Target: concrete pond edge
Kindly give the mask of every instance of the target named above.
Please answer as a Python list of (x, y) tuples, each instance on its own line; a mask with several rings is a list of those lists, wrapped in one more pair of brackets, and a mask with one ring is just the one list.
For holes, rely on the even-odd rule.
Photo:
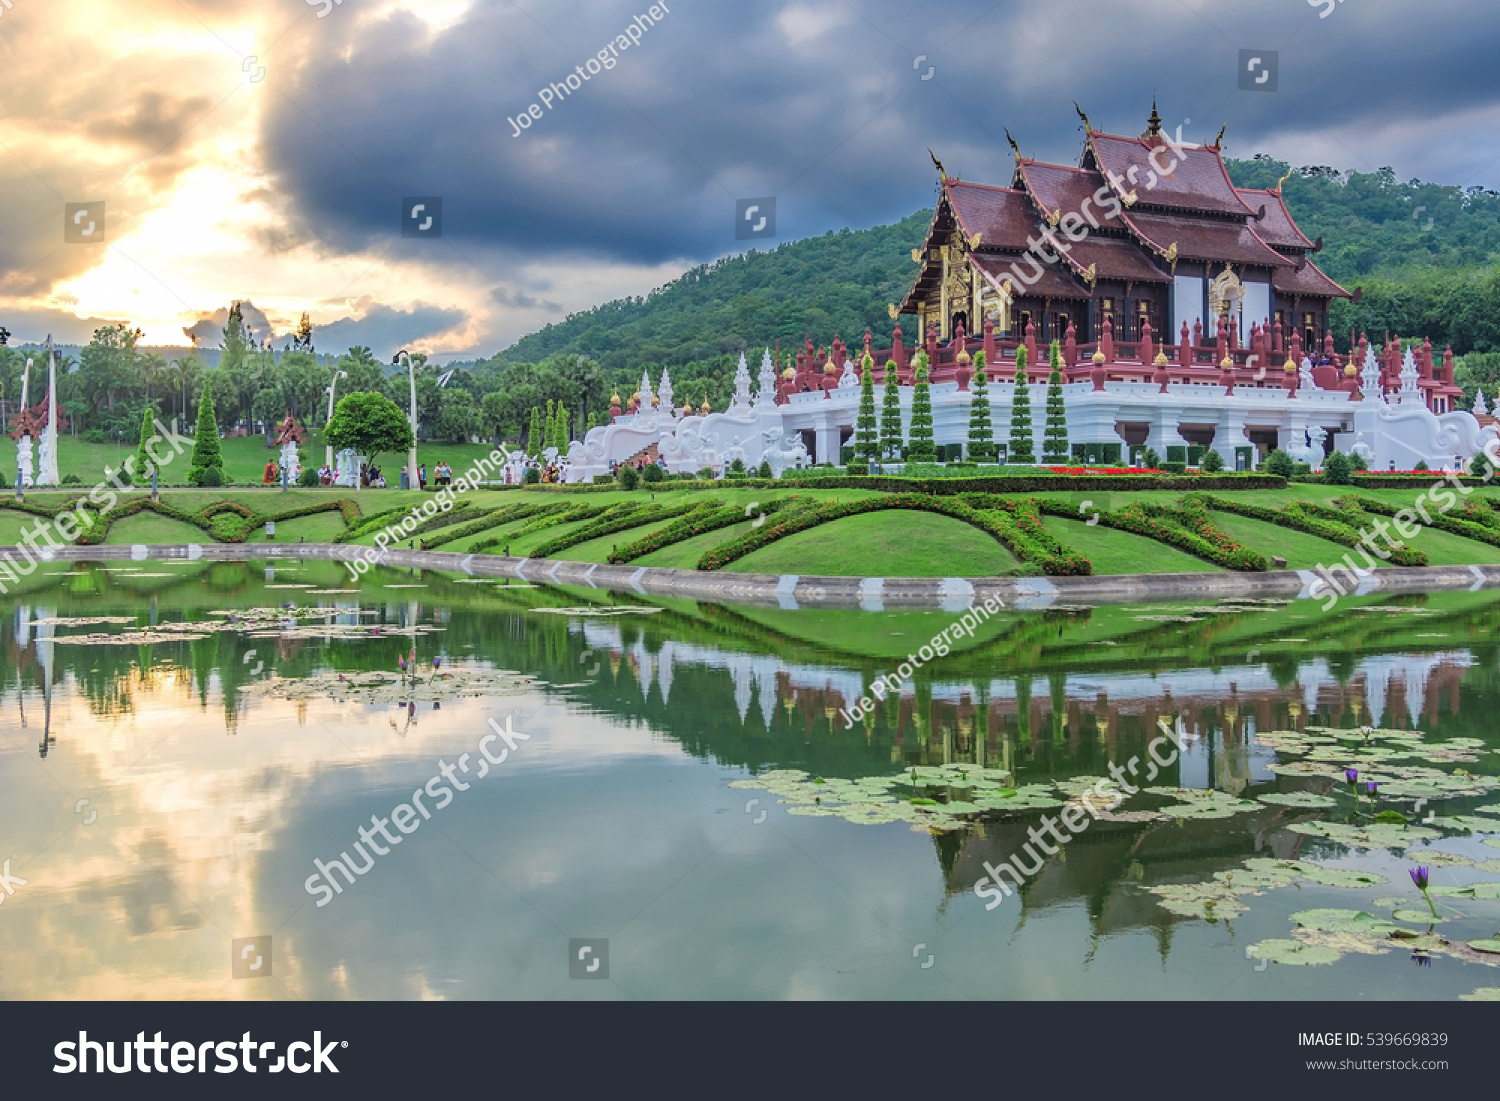
[[(1329, 599), (1335, 593), (1317, 573), (1307, 570), (1058, 577), (898, 578), (749, 574), (633, 566), (388, 548), (375, 554), (376, 563), (389, 567), (433, 570), (546, 585), (569, 585), (650, 596), (789, 609), (846, 608), (877, 612), (892, 608), (934, 608), (957, 614), (995, 597), (1010, 609), (1036, 610), (1059, 606), (1245, 599)], [(198, 544), (77, 546), (44, 550), (46, 561), (250, 560), (279, 559), (349, 562), (364, 558), (372, 549), (363, 545), (315, 543)], [(1477, 590), (1500, 583), (1500, 565), (1381, 568), (1354, 576), (1341, 567), (1335, 580), (1351, 595)], [(29, 557), (30, 548), (16, 549)]]

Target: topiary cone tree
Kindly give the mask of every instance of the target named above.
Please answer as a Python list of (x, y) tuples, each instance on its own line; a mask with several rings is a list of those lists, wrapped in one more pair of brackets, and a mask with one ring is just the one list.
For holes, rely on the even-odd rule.
[(147, 406), (144, 410), (137, 453), (135, 457), (133, 480), (138, 485), (142, 484), (149, 485), (151, 472), (157, 467), (147, 450), (147, 444), (155, 434), (153, 420), (153, 407)]
[(968, 453), (969, 459), (976, 462), (991, 463), (995, 461), (997, 451), (993, 436), (985, 354), (981, 350), (975, 353), (973, 360), (974, 376), (970, 384), (971, 400)]
[(937, 454), (934, 442), (930, 388), (926, 353), (920, 353), (915, 361), (916, 365), (915, 381), (909, 437), (908, 460), (912, 462), (936, 462)]
[(559, 399), (556, 410), (553, 444), (561, 455), (567, 452), (569, 443), (568, 416), (562, 401)]
[(1050, 351), (1051, 365), (1046, 402), (1046, 423), (1043, 442), (1043, 463), (1057, 465), (1065, 464), (1070, 460), (1066, 408), (1062, 387), (1062, 362), (1059, 341), (1053, 340)]
[(867, 352), (861, 362), (861, 395), (856, 424), (854, 453), (856, 460), (864, 462), (877, 462), (880, 458), (881, 447), (878, 439), (873, 374), (873, 357)]
[(880, 446), (882, 457), (888, 460), (901, 460), (903, 452), (904, 438), (897, 366), (893, 359), (886, 363), (880, 431)]
[(223, 483), (223, 461), (210, 385), (206, 379), (201, 394), (195, 429), (195, 439), (189, 465), (188, 482), (193, 485), (201, 484), (206, 470), (216, 470), (219, 484)]
[(542, 434), (540, 411), (538, 407), (532, 407), (527, 443), (527, 454), (533, 457), (538, 457), (545, 446)]
[(1012, 403), (1010, 435), (1007, 462), (1017, 464), (1035, 464), (1029, 385), (1027, 374), (1027, 351), (1024, 344), (1016, 348), (1016, 366), (1014, 395)]

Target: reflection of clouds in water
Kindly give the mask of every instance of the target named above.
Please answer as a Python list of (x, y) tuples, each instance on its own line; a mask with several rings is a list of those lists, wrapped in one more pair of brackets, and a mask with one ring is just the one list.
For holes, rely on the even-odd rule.
[[(6, 997), (217, 997), (226, 995), (228, 939), (274, 930), (309, 899), (300, 888), (313, 854), (349, 845), (371, 813), (387, 814), (407, 785), (425, 781), (439, 757), (472, 752), (487, 715), (519, 705), (529, 716), (525, 728), (535, 737), (498, 772), (601, 770), (606, 762), (638, 756), (671, 758), (678, 747), (641, 730), (622, 733), (604, 720), (564, 716), (533, 697), (451, 702), (440, 711), (423, 711), (404, 739), (383, 722), (386, 710), (304, 704), (304, 718), (292, 704), (274, 701), (246, 706), (231, 738), (218, 725), (215, 700), (202, 712), (185, 681), (136, 684), (133, 715), (98, 717), (66, 685), (53, 692), (54, 731), (65, 731), (46, 766), (63, 789), (36, 786), (31, 751), (0, 756), (0, 786), (15, 817), (6, 837), (36, 874), (24, 897), (13, 898), (0, 932)], [(294, 936), (277, 942), (277, 981), (295, 994), (302, 979), (289, 960), (300, 950)], [(86, 792), (105, 812), (87, 832), (75, 826), (72, 792)], [(312, 805), (328, 815), (326, 836), (309, 838), (302, 830)], [(420, 848), (431, 859), (452, 844), (439, 835), (423, 838)], [(465, 795), (492, 798), (501, 790), (494, 774)], [(472, 875), (472, 864), (444, 876), (456, 881)], [(388, 891), (365, 891), (388, 905)], [(512, 823), (511, 836), (525, 834), (525, 824)], [(389, 996), (418, 996), (406, 987)], [(278, 867), (284, 884), (268, 873)]]

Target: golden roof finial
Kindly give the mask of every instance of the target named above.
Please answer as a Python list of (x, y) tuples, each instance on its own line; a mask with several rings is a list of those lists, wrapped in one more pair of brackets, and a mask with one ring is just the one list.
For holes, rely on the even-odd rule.
[(1007, 140), (1011, 147), (1015, 158), (1018, 162), (1022, 159), (1022, 155), (1018, 145), (1010, 133), (1008, 128), (1004, 128)]
[(1085, 124), (1086, 132), (1092, 132), (1093, 129), (1087, 115), (1078, 104), (1075, 100), (1074, 102), (1075, 109), (1079, 116)]
[(1278, 181), (1274, 189), (1273, 190), (1279, 195), (1281, 194), (1282, 186), (1294, 175), (1294, 170), (1291, 169), (1282, 177)]
[(1214, 149), (1217, 151), (1221, 149), (1222, 139), (1227, 128), (1227, 123), (1220, 127), (1221, 128), (1215, 140)]
[(1160, 135), (1162, 118), (1159, 115), (1155, 98), (1153, 98), (1152, 112), (1148, 119), (1148, 128), (1143, 137), (1148, 138), (1156, 137)]
[(949, 178), (942, 164), (929, 147), (928, 151), (933, 163), (939, 172), (940, 178), (940, 182), (946, 183)]

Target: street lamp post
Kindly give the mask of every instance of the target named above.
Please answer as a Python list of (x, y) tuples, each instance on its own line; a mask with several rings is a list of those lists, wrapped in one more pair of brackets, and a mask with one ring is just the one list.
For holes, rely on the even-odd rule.
[[(335, 402), (335, 392), (338, 379), (347, 377), (347, 372), (334, 368), (331, 383), (328, 389), (329, 398), (328, 411), (328, 420), (325, 424), (325, 436), (327, 429), (327, 424), (331, 423)], [(326, 465), (331, 471), (334, 466), (334, 447), (330, 444), (326, 444)]]
[(418, 475), (418, 465), (416, 445), (417, 425), (417, 403), (415, 383), (415, 367), (407, 350), (400, 350), (393, 358), (393, 365), (399, 365), (404, 358), (409, 374), (409, 415), (412, 438), (408, 456), (407, 473), (407, 484), (409, 489), (418, 489), (420, 485)]

